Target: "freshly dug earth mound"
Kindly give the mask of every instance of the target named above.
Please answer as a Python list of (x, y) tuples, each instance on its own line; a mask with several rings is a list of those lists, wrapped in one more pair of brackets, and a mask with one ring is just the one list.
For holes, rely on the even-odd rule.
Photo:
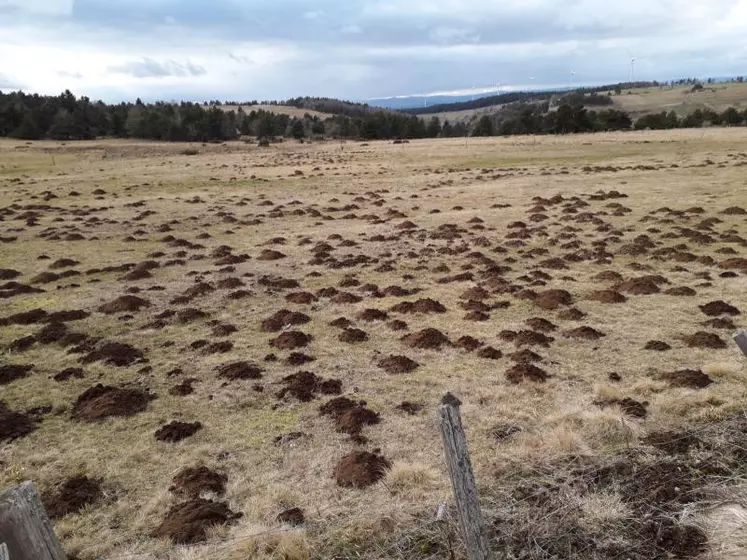
[(504, 356), (501, 351), (490, 346), (486, 346), (477, 352), (477, 356), (486, 359), (496, 360), (500, 359)]
[(616, 286), (616, 289), (622, 292), (634, 295), (649, 295), (659, 293), (660, 291), (658, 284), (651, 279), (646, 277), (627, 280), (620, 283)]
[(262, 369), (256, 365), (246, 361), (239, 361), (224, 364), (217, 367), (216, 370), (219, 377), (231, 380), (235, 380), (258, 379), (262, 377)]
[(200, 422), (188, 423), (177, 421), (172, 421), (172, 422), (163, 426), (156, 431), (154, 435), (156, 440), (161, 441), (175, 443), (193, 435), (202, 428), (202, 424)]
[(625, 303), (627, 300), (626, 296), (625, 296), (619, 292), (612, 290), (603, 290), (592, 292), (587, 298), (588, 300), (597, 301), (603, 303), (610, 304)]
[(142, 308), (146, 308), (152, 306), (149, 301), (139, 297), (131, 295), (123, 295), (99, 307), (97, 311), (107, 314), (112, 314), (124, 312), (137, 312)]
[(312, 336), (299, 331), (287, 331), (270, 341), (270, 346), (280, 349), (292, 350), (298, 348), (307, 346), (312, 340)]
[(408, 401), (404, 401), (395, 407), (401, 411), (409, 415), (415, 415), (422, 411), (424, 407), (422, 404)]
[(212, 492), (216, 494), (224, 494), (228, 477), (224, 474), (216, 472), (204, 466), (199, 467), (188, 467), (181, 470), (172, 480), (172, 485), (169, 489), (172, 493), (184, 495), (191, 498), (198, 498), (202, 492)]
[(399, 320), (394, 320), (389, 322), (388, 321), (387, 325), (391, 330), (396, 331), (407, 330), (408, 326), (406, 322)]
[(390, 311), (406, 314), (412, 314), (416, 313), (427, 314), (434, 313), (438, 314), (445, 313), (448, 309), (439, 302), (430, 298), (424, 298), (413, 302), (402, 302), (393, 306)]
[(134, 389), (118, 388), (99, 384), (88, 389), (78, 397), (72, 408), (72, 418), (87, 421), (94, 421), (113, 416), (131, 416), (146, 409), (149, 401), (155, 398), (146, 392)]
[(547, 347), (556, 339), (539, 332), (528, 330), (520, 330), (512, 340), (516, 347), (537, 345)]
[(119, 343), (106, 343), (97, 349), (90, 352), (80, 360), (82, 364), (89, 364), (98, 361), (102, 361), (107, 364), (122, 367), (126, 367), (140, 361), (144, 360), (144, 354), (139, 350), (127, 344)]
[(53, 379), (58, 382), (63, 382), (68, 380), (71, 378), (81, 379), (84, 378), (84, 370), (81, 368), (66, 368), (53, 376)]
[(337, 418), (346, 412), (358, 406), (365, 406), (365, 401), (356, 402), (346, 397), (335, 397), (319, 407), (320, 414), (324, 416), (332, 416), (333, 418)]
[(697, 292), (693, 289), (689, 287), (685, 286), (679, 286), (681, 287), (676, 287), (665, 290), (664, 294), (674, 296), (685, 296), (689, 297), (697, 295)]
[(336, 417), (335, 427), (338, 432), (346, 433), (355, 435), (360, 433), (362, 429), (365, 425), (371, 425), (380, 423), (380, 414), (372, 411), (361, 405), (359, 405), (349, 409)]
[(42, 496), (43, 503), (48, 514), (53, 520), (72, 513), (78, 513), (87, 505), (94, 503), (102, 498), (103, 494), (100, 481), (83, 476), (76, 476), (66, 481), (56, 488), (54, 491)]
[(305, 517), (302, 509), (295, 507), (286, 510), (280, 513), (276, 518), (279, 523), (283, 524), (287, 524), (291, 525), (296, 526), (302, 525), (305, 521)]
[(662, 351), (667, 351), (671, 349), (671, 346), (667, 343), (662, 341), (652, 340), (648, 341), (644, 347), (645, 350)]
[(420, 331), (405, 336), (401, 339), (408, 347), (427, 349), (439, 349), (444, 345), (449, 345), (450, 341), (445, 335), (435, 328), (427, 328)]
[(561, 306), (567, 306), (573, 303), (572, 295), (567, 290), (554, 289), (539, 293), (534, 300), (535, 305), (536, 305), (543, 309), (550, 310), (554, 310)]
[(565, 332), (564, 335), (565, 337), (580, 340), (597, 340), (607, 335), (591, 327), (586, 326), (582, 326)]
[(544, 382), (549, 378), (549, 374), (540, 368), (528, 362), (520, 362), (505, 372), (506, 377), (509, 382), (516, 384), (520, 383), (525, 380), (540, 382)]
[(284, 398), (287, 393), (304, 403), (313, 400), (317, 394), (324, 394), (329, 395), (340, 394), (342, 390), (342, 381), (335, 379), (324, 379), (308, 371), (303, 371), (285, 377), (282, 381), (286, 386), (277, 394), (278, 398)]
[(683, 340), (688, 347), (717, 349), (723, 349), (727, 348), (727, 344), (716, 334), (703, 331), (697, 331), (695, 334), (683, 337)]
[(464, 320), (469, 321), (482, 322), (487, 321), (491, 318), (489, 314), (479, 311), (472, 311), (464, 316)]
[(540, 317), (535, 317), (529, 319), (525, 322), (528, 326), (536, 331), (545, 332), (551, 332), (557, 329), (557, 326), (548, 320)]
[(30, 415), (9, 410), (4, 402), (0, 401), (0, 442), (7, 442), (24, 437), (36, 430), (37, 424)]
[(349, 454), (341, 458), (334, 470), (334, 476), (338, 485), (342, 487), (364, 488), (374, 484), (383, 478), (391, 467), (391, 463), (381, 455), (372, 453), (365, 451), (358, 451)]
[(384, 311), (376, 309), (367, 309), (357, 315), (358, 319), (369, 322), (387, 320), (389, 315)]
[(68, 332), (67, 326), (63, 323), (57, 322), (46, 324), (36, 335), (34, 335), (37, 342), (41, 344), (49, 344), (60, 341)]
[(679, 370), (677, 371), (664, 373), (661, 377), (664, 380), (669, 382), (672, 387), (699, 389), (707, 387), (713, 383), (713, 380), (706, 374), (698, 370)]
[(207, 540), (208, 529), (212, 526), (230, 524), (242, 517), (243, 514), (234, 512), (229, 509), (226, 503), (218, 502), (197, 498), (175, 505), (167, 512), (163, 521), (149, 536), (156, 538), (168, 538), (176, 544), (194, 544)]
[(199, 309), (193, 308), (186, 308), (186, 309), (179, 311), (176, 316), (176, 321), (180, 324), (187, 324), (208, 317), (207, 313)]
[(0, 386), (9, 384), (14, 381), (28, 376), (28, 375), (34, 367), (31, 365), (4, 365), (0, 367)]
[(415, 370), (419, 365), (418, 363), (404, 356), (398, 355), (399, 356), (391, 355), (390, 356), (381, 360), (377, 364), (379, 368), (383, 369), (390, 374), (396, 374), (409, 373)]
[(466, 335), (459, 338), (456, 343), (456, 346), (464, 349), (471, 352), (483, 346), (483, 343), (471, 336)]
[(558, 314), (558, 318), (562, 320), (577, 321), (585, 317), (585, 313), (574, 307), (575, 308), (570, 308), (562, 311)]
[(529, 363), (538, 361), (542, 361), (543, 357), (528, 349), (524, 349), (510, 354), (509, 353), (508, 357), (515, 362), (520, 363)]
[(270, 317), (261, 322), (260, 329), (264, 332), (278, 332), (287, 326), (305, 324), (310, 321), (310, 317), (304, 313), (291, 311), (284, 309), (278, 311)]
[(638, 418), (645, 418), (648, 413), (646, 407), (648, 403), (642, 403), (629, 397), (626, 397), (622, 399), (611, 399), (595, 402), (598, 406), (605, 407), (613, 405), (618, 405), (624, 413), (630, 416)]
[(342, 342), (349, 343), (357, 343), (366, 341), (369, 338), (367, 333), (362, 330), (354, 328), (347, 328), (341, 332), (338, 336), (338, 340)]
[(739, 315), (740, 313), (739, 309), (721, 300), (712, 301), (699, 307), (702, 312), (708, 316), (715, 317), (722, 315)]

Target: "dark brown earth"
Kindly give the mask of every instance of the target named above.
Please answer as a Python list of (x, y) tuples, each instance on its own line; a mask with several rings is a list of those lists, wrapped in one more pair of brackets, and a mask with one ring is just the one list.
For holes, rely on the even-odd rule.
[(101, 481), (81, 475), (68, 479), (52, 491), (42, 495), (42, 501), (50, 518), (55, 519), (71, 514), (80, 512), (84, 507), (100, 500), (103, 496)]
[(197, 467), (188, 467), (183, 469), (175, 475), (172, 481), (172, 485), (169, 489), (172, 493), (183, 495), (190, 498), (198, 498), (202, 492), (211, 492), (217, 494), (224, 494), (228, 477), (224, 474), (216, 472), (204, 466)]
[(727, 344), (716, 334), (703, 331), (699, 331), (694, 334), (683, 337), (683, 340), (688, 347), (718, 349), (723, 349), (727, 348)]
[(419, 367), (418, 363), (404, 356), (398, 355), (399, 356), (391, 355), (382, 359), (377, 363), (378, 367), (390, 374), (395, 374), (410, 373)]
[(225, 378), (231, 380), (237, 380), (258, 379), (262, 377), (262, 369), (258, 366), (249, 362), (243, 361), (238, 361), (224, 364), (217, 367), (216, 370), (218, 377)]
[(517, 384), (527, 380), (539, 382), (544, 382), (549, 378), (549, 374), (540, 368), (528, 362), (520, 362), (515, 365), (505, 372), (505, 376), (509, 382)]
[(146, 409), (149, 401), (153, 399), (152, 395), (138, 389), (118, 388), (99, 384), (88, 389), (77, 398), (73, 406), (71, 416), (75, 419), (89, 421), (94, 421), (113, 416), (131, 416)]
[(207, 531), (211, 526), (231, 524), (244, 515), (231, 511), (225, 503), (196, 498), (173, 506), (166, 514), (162, 522), (149, 536), (156, 538), (167, 538), (177, 544), (193, 544), (206, 541), (208, 537)]
[(740, 311), (736, 307), (721, 300), (712, 301), (699, 307), (703, 313), (714, 318), (721, 315), (739, 315)]
[(127, 344), (111, 342), (113, 343), (105, 343), (97, 349), (90, 352), (81, 359), (81, 363), (88, 364), (101, 361), (109, 365), (114, 365), (120, 367), (126, 367), (142, 361), (145, 359), (143, 352)]
[(364, 488), (374, 484), (383, 478), (391, 467), (391, 463), (381, 455), (365, 451), (356, 451), (341, 458), (334, 470), (334, 476), (338, 485), (343, 487)]
[(290, 395), (302, 402), (307, 402), (313, 400), (317, 394), (324, 394), (329, 395), (336, 394), (340, 394), (342, 390), (342, 381), (335, 379), (323, 379), (308, 371), (303, 371), (285, 377), (282, 381), (285, 386), (278, 394), (278, 398), (283, 399), (286, 395)]
[(123, 295), (99, 307), (97, 311), (107, 314), (112, 314), (124, 312), (136, 312), (143, 308), (147, 308), (152, 305), (149, 301), (139, 297), (131, 295)]
[(705, 388), (713, 383), (713, 380), (706, 374), (698, 370), (680, 370), (676, 371), (663, 373), (661, 376), (662, 379), (669, 382), (672, 387), (699, 389)]
[(6, 406), (4, 402), (0, 401), (0, 442), (9, 442), (26, 436), (36, 430), (37, 424), (31, 416), (24, 413), (12, 411)]
[(9, 384), (14, 381), (28, 376), (33, 369), (33, 365), (22, 365), (19, 364), (15, 365), (4, 365), (0, 366), (0, 386)]
[(287, 331), (270, 341), (270, 346), (274, 347), (278, 349), (292, 350), (297, 348), (304, 347), (311, 343), (312, 339), (312, 336), (299, 331)]
[(193, 435), (203, 428), (201, 422), (188, 423), (177, 421), (172, 421), (172, 422), (163, 426), (157, 430), (154, 434), (156, 440), (161, 441), (175, 443)]
[(437, 350), (446, 345), (450, 345), (449, 339), (442, 333), (438, 330), (433, 328), (427, 328), (420, 331), (405, 336), (401, 339), (404, 344), (412, 348), (433, 349)]

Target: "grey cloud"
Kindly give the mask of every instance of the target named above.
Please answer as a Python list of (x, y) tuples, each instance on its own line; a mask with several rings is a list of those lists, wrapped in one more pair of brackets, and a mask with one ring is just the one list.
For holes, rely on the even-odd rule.
[(170, 60), (159, 62), (150, 58), (143, 58), (142, 60), (126, 62), (120, 65), (110, 66), (106, 69), (113, 73), (126, 74), (138, 78), (157, 78), (173, 76), (179, 77), (198, 76), (206, 75), (207, 71), (203, 67), (196, 65), (190, 62), (180, 63)]

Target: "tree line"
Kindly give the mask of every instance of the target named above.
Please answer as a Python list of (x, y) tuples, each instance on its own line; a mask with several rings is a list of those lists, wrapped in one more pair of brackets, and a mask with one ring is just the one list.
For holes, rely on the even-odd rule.
[[(697, 109), (682, 118), (672, 111), (645, 115), (634, 121), (626, 112), (614, 109), (589, 110), (586, 105), (604, 106), (607, 96), (578, 92), (566, 95), (558, 105), (549, 106), (551, 101), (510, 103), (492, 115), (484, 115), (470, 123), (443, 121), (435, 116), (426, 119), (401, 112), (346, 106), (340, 112), (325, 119), (309, 114), (299, 117), (262, 110), (227, 110), (221, 106), (186, 102), (145, 104), (139, 99), (133, 103), (107, 104), (84, 97), (77, 98), (68, 90), (57, 96), (43, 96), (18, 92), (0, 93), (0, 136), (22, 139), (86, 140), (101, 137), (132, 138), (166, 141), (201, 142), (218, 142), (252, 136), (260, 139), (289, 138), (301, 139), (328, 138), (372, 140), (532, 134), (559, 134), (636, 129), (662, 129), (700, 127), (709, 125), (740, 126), (747, 124), (747, 111), (731, 107), (719, 113), (709, 109)], [(299, 98), (298, 103), (303, 104), (314, 98)], [(324, 108), (331, 109), (333, 104), (324, 100)]]

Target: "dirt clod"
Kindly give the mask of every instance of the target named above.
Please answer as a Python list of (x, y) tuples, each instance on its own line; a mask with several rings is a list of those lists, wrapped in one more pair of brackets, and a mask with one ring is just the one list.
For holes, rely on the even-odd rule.
[(410, 373), (419, 367), (418, 363), (405, 356), (397, 355), (392, 355), (382, 359), (377, 363), (378, 367), (390, 374), (395, 374)]
[(334, 476), (338, 485), (342, 487), (363, 488), (373, 485), (384, 477), (386, 473), (391, 467), (391, 463), (381, 455), (365, 451), (356, 451), (341, 458), (334, 470)]
[(156, 440), (161, 441), (175, 443), (193, 435), (202, 428), (202, 424), (199, 422), (189, 423), (178, 421), (172, 421), (172, 422), (163, 426), (157, 430), (154, 434)]
[(94, 503), (102, 498), (103, 494), (100, 481), (81, 475), (69, 479), (62, 483), (53, 491), (41, 497), (47, 512), (52, 519), (56, 519), (72, 513), (78, 513), (86, 506)]
[(95, 421), (114, 416), (131, 416), (146, 409), (149, 401), (155, 398), (146, 392), (134, 389), (110, 387), (99, 384), (88, 389), (78, 397), (72, 408), (72, 418), (87, 421)]
[(540, 382), (544, 382), (549, 378), (549, 374), (542, 369), (528, 362), (520, 362), (515, 365), (505, 372), (506, 377), (509, 382), (517, 384), (525, 380)]
[(208, 530), (211, 526), (230, 524), (244, 515), (231, 511), (226, 503), (197, 498), (173, 506), (166, 514), (160, 525), (149, 536), (156, 538), (168, 538), (176, 544), (193, 544), (205, 541), (208, 537)]

